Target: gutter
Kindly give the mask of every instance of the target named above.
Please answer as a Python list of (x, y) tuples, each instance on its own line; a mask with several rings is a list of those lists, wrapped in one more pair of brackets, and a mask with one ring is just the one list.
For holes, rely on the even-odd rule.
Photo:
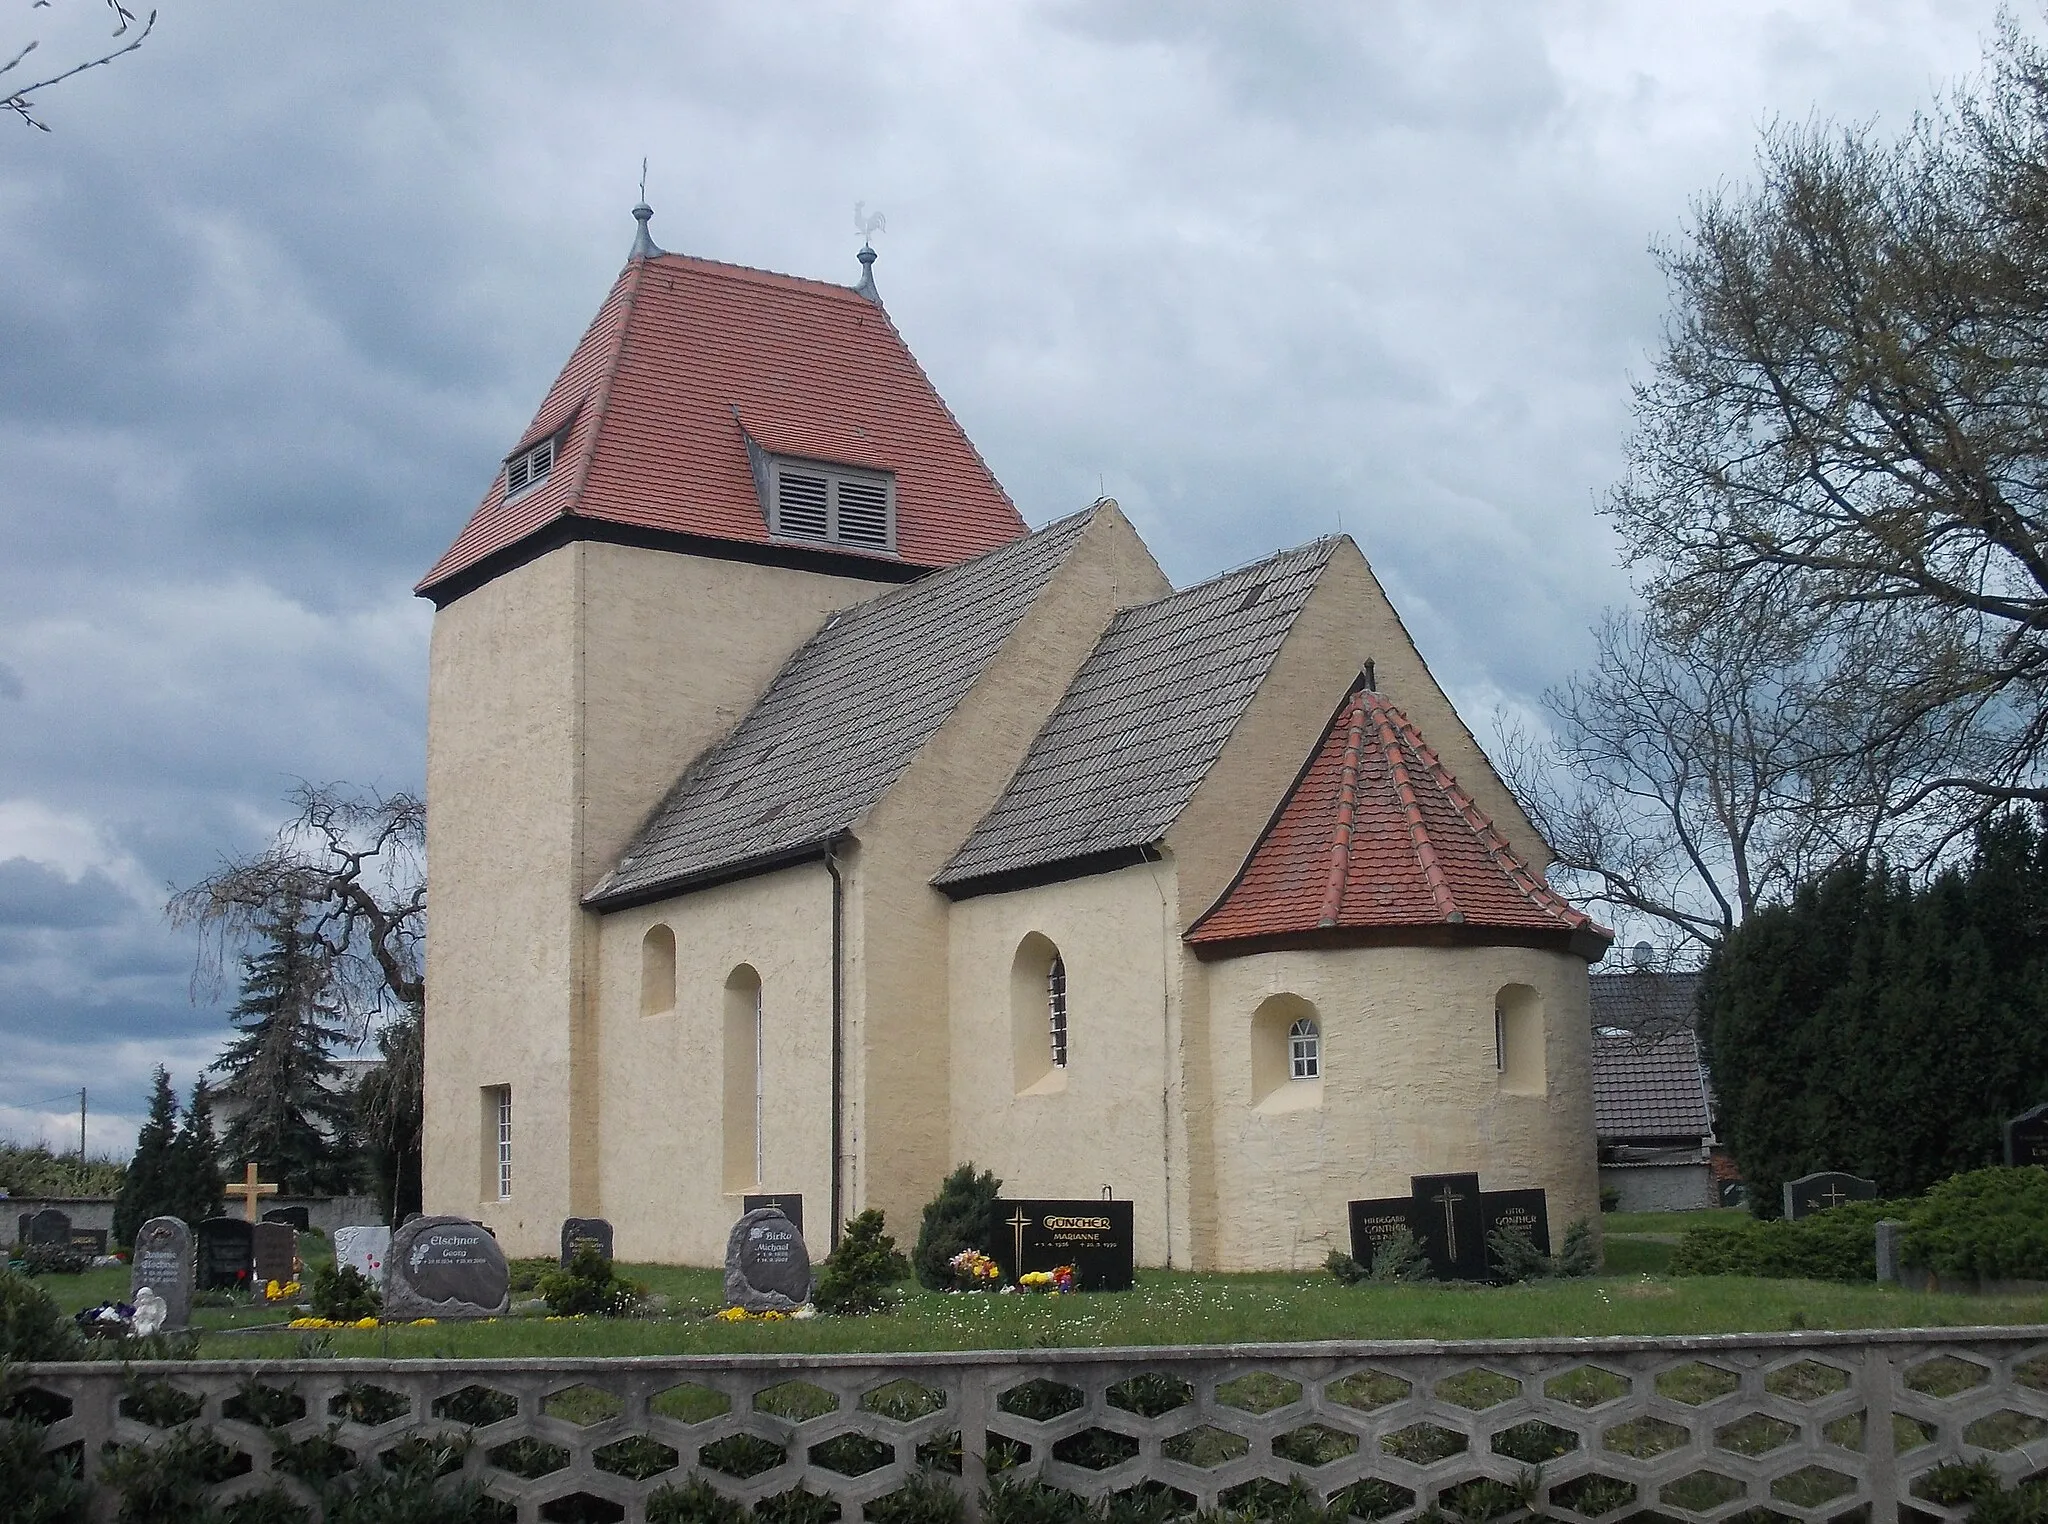
[(822, 858), (832, 884), (831, 1019), (831, 1150), (829, 1247), (837, 1249), (844, 1214), (842, 1179), (843, 1169), (844, 1056), (843, 950), (844, 946), (844, 885), (836, 853), (841, 837), (827, 843)]

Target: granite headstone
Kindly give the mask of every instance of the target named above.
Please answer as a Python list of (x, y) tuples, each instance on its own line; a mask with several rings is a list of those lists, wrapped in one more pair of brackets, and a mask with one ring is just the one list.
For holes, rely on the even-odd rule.
[(252, 1225), (252, 1264), (254, 1281), (260, 1288), (274, 1281), (281, 1286), (295, 1279), (296, 1247), (296, 1231), (288, 1224), (265, 1220)]
[(2033, 1108), (2008, 1121), (2004, 1128), (2004, 1145), (2005, 1163), (2010, 1166), (2048, 1165), (2048, 1103)]
[(1384, 1245), (1402, 1235), (1414, 1235), (1414, 1201), (1412, 1197), (1358, 1200), (1348, 1203), (1350, 1236), (1354, 1261), (1368, 1271)]
[(384, 1269), (392, 1236), (391, 1229), (381, 1224), (338, 1227), (333, 1234), (336, 1266), (351, 1266), (375, 1286), (383, 1285)]
[(1127, 1291), (1134, 1283), (1134, 1203), (1129, 1200), (1081, 1199), (1077, 1200), (1001, 1200), (998, 1204), (1000, 1229), (991, 1254), (1011, 1284), (1025, 1273), (1073, 1265), (1078, 1291)]
[(306, 1232), (311, 1229), (310, 1216), (310, 1208), (304, 1205), (295, 1205), (269, 1209), (263, 1213), (262, 1220), (266, 1222), (287, 1224), (299, 1232)]
[(1902, 1264), (1901, 1251), (1903, 1236), (1907, 1225), (1900, 1220), (1884, 1219), (1875, 1224), (1874, 1237), (1875, 1279), (1882, 1283), (1896, 1283), (1900, 1281)]
[(771, 1193), (767, 1194), (745, 1194), (742, 1198), (742, 1213), (771, 1208), (781, 1211), (801, 1234), (804, 1226), (804, 1199), (802, 1193)]
[(67, 1244), (73, 1249), (96, 1257), (103, 1256), (108, 1252), (110, 1235), (107, 1229), (84, 1228), (75, 1226), (71, 1229)]
[(607, 1219), (571, 1217), (564, 1220), (561, 1227), (559, 1245), (559, 1265), (566, 1270), (578, 1248), (585, 1243), (595, 1244), (608, 1262), (612, 1258), (614, 1237), (612, 1224)]
[(1548, 1255), (1551, 1251), (1546, 1195), (1542, 1189), (1519, 1189), (1515, 1190), (1481, 1192), (1481, 1224), (1485, 1238), (1490, 1241), (1495, 1232), (1501, 1230), (1519, 1230), (1539, 1252)]
[(1411, 1177), (1415, 1203), (1415, 1234), (1438, 1279), (1482, 1280), (1488, 1277), (1488, 1262), (1477, 1172)]
[(131, 1304), (135, 1293), (147, 1287), (164, 1300), (167, 1308), (166, 1329), (183, 1329), (189, 1322), (193, 1288), (193, 1237), (191, 1228), (182, 1220), (168, 1215), (151, 1218), (137, 1230), (131, 1260)]
[(1486, 1242), (1491, 1234), (1503, 1228), (1519, 1229), (1542, 1254), (1551, 1252), (1546, 1195), (1541, 1189), (1481, 1191), (1476, 1173), (1411, 1177), (1411, 1196), (1351, 1201), (1348, 1206), (1352, 1258), (1369, 1270), (1382, 1245), (1404, 1231), (1413, 1235), (1436, 1279), (1483, 1280), (1495, 1278), (1498, 1272)]
[(727, 1302), (751, 1312), (772, 1311), (789, 1312), (809, 1301), (813, 1287), (811, 1263), (802, 1235), (785, 1215), (771, 1207), (744, 1213), (730, 1232), (725, 1265), (724, 1289)]
[(1786, 1219), (1795, 1221), (1848, 1201), (1877, 1199), (1876, 1181), (1837, 1171), (1825, 1171), (1811, 1174), (1783, 1184), (1783, 1214)]
[(55, 1245), (69, 1247), (72, 1230), (71, 1218), (61, 1210), (52, 1207), (42, 1209), (28, 1216), (23, 1241), (31, 1245)]
[(460, 1319), (502, 1315), (508, 1308), (510, 1267), (490, 1231), (472, 1220), (451, 1216), (423, 1216), (408, 1221), (392, 1235), (385, 1268), (384, 1313), (391, 1319)]
[(200, 1290), (235, 1289), (247, 1286), (253, 1273), (253, 1225), (243, 1219), (220, 1217), (203, 1220), (196, 1228), (197, 1252), (197, 1282)]

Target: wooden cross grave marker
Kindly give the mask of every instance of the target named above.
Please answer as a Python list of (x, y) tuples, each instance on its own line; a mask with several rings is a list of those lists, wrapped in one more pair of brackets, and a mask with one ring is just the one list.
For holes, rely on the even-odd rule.
[(281, 1189), (278, 1185), (259, 1183), (259, 1167), (255, 1161), (248, 1161), (244, 1181), (225, 1185), (224, 1194), (243, 1198), (246, 1220), (252, 1224), (260, 1221), (260, 1197), (278, 1195)]

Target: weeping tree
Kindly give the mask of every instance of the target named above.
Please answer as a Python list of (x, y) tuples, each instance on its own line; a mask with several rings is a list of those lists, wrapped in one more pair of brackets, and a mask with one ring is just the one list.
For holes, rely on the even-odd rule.
[(425, 917), (425, 810), (419, 798), (338, 784), (302, 784), (290, 797), (295, 812), (262, 847), (224, 859), (215, 873), (175, 894), (166, 906), (170, 921), (200, 934), (194, 979), (195, 999), (219, 993), (230, 958), (248, 954), (286, 917), (317, 986), (319, 1007), (342, 1041), (357, 1043), (376, 1033), (386, 1068), (358, 1088), (351, 1121), (387, 1198), (418, 1199)]

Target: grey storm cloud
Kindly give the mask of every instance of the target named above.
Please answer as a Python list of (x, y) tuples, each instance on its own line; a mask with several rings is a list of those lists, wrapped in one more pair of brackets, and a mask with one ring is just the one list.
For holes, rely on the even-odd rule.
[[(161, 921), (163, 894), (263, 836), (298, 778), (417, 787), (422, 773), (427, 612), (409, 588), (458, 530), (623, 262), (642, 157), (665, 247), (851, 282), (855, 200), (887, 212), (878, 276), (892, 315), (977, 444), (1033, 523), (1115, 494), (1179, 582), (1341, 527), (1360, 540), (1430, 661), (1477, 726), (1496, 703), (1526, 711), (1583, 658), (1593, 617), (1628, 591), (1597, 502), (1622, 468), (1630, 382), (1655, 343), (1665, 297), (1647, 243), (1682, 226), (1689, 197), (1747, 174), (1758, 127), (1778, 115), (1903, 123), (1978, 59), (1996, 0), (1735, 0), (1707, 8), (1602, 0), (1473, 4), (1055, 0), (988, 8), (922, 0), (624, 0), (308, 7), (226, 0), (165, 8), (145, 49), (50, 93), (47, 134), (0, 126), (0, 850), (0, 1113), (103, 1072), (137, 1111), (152, 1055), (188, 1064), (220, 1042), (221, 1001), (190, 996), (191, 943)], [(105, 28), (93, 2), (10, 10), (4, 27)]]

